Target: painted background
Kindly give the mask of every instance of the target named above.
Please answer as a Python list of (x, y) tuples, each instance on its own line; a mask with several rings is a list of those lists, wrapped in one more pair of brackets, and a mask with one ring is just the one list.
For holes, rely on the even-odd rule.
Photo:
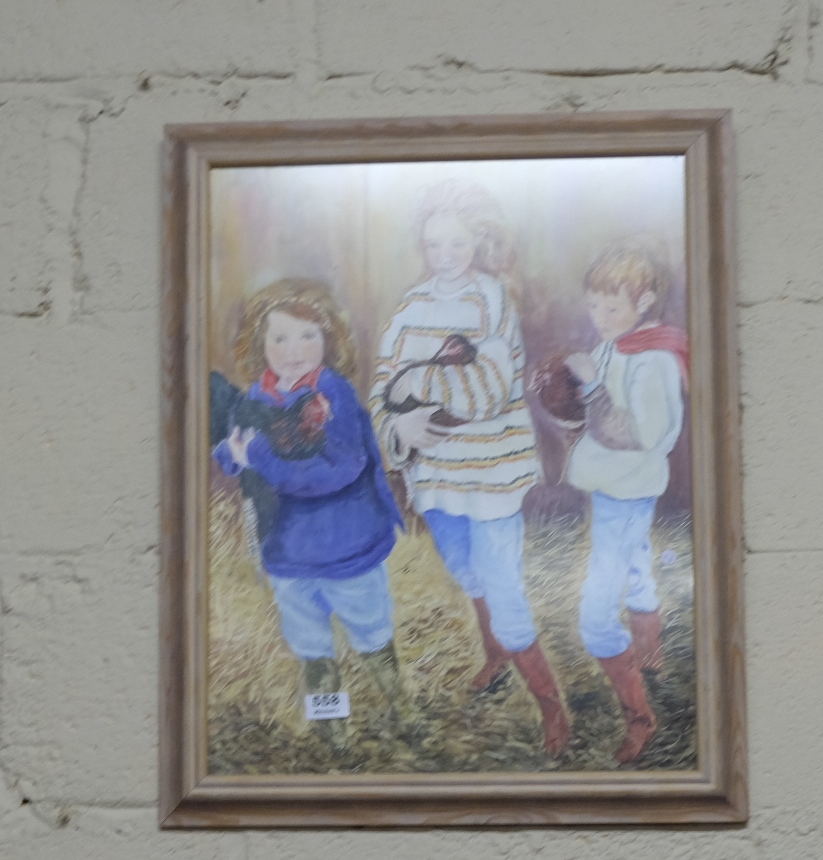
[[(650, 158), (605, 158), (328, 166), (213, 170), (211, 183), (213, 201), (210, 365), (234, 379), (233, 341), (245, 297), (279, 278), (294, 276), (316, 278), (331, 285), (340, 304), (347, 309), (358, 347), (357, 386), (363, 402), (367, 402), (381, 330), (407, 290), (423, 280), (423, 265), (414, 226), (415, 203), (423, 190), (447, 177), (461, 178), (483, 185), (500, 205), (505, 222), (512, 232), (517, 256), (509, 286), (517, 296), (527, 356), (527, 374), (542, 357), (592, 348), (598, 340), (586, 314), (581, 285), (585, 271), (606, 243), (642, 233), (660, 246), (671, 270), (671, 285), (664, 320), (685, 327), (684, 216), (684, 158), (669, 155)], [(532, 507), (580, 513), (584, 497), (561, 482), (566, 437), (540, 409), (533, 409), (547, 484), (529, 500)], [(681, 512), (691, 506), (691, 479), (687, 430), (671, 459), (673, 476), (660, 509)]]
[[(484, 658), (470, 604), (443, 566), (420, 519), (410, 520), (387, 564), (394, 602), (395, 642), (407, 687), (420, 704), (403, 739), (395, 729), (369, 717), (385, 710), (382, 697), (338, 627), (336, 649), (342, 669), (341, 689), (351, 694), (350, 741), (346, 754), (335, 755), (303, 718), (299, 663), (282, 640), (278, 611), (249, 554), (239, 518), (238, 481), (222, 477), (214, 464), (211, 469), (209, 609), (209, 771), (218, 773), (417, 772), (568, 770), (609, 771), (623, 728), (616, 701), (595, 660), (585, 653), (577, 631), (578, 602), (589, 551), (588, 498), (562, 479), (571, 438), (528, 394), (545, 478), (526, 495), (525, 585), (543, 648), (547, 650), (575, 724), (570, 752), (555, 761), (543, 751), (536, 709), (520, 680), (512, 677), (495, 695), (468, 695), (468, 686)], [(540, 359), (595, 347), (598, 339), (585, 310), (582, 275), (607, 243), (639, 234), (654, 242), (670, 270), (670, 288), (663, 310), (665, 321), (686, 327), (684, 158), (660, 155), (652, 158), (569, 159), (217, 169), (211, 175), (210, 365), (239, 384), (232, 348), (245, 301), (258, 289), (285, 277), (310, 277), (329, 283), (351, 323), (359, 354), (355, 380), (363, 403), (367, 403), (382, 329), (409, 288), (425, 279), (415, 221), (417, 199), (433, 184), (451, 177), (483, 185), (499, 204), (518, 256), (506, 279), (520, 309), (526, 355), (526, 380)], [(668, 668), (662, 677), (648, 683), (661, 728), (637, 768), (695, 770), (695, 701), (690, 449), (687, 428), (671, 458), (671, 486), (659, 503), (652, 541)]]

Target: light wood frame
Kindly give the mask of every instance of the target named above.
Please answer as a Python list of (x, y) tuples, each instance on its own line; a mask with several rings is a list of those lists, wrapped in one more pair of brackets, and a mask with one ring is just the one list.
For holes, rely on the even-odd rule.
[[(159, 819), (162, 827), (521, 826), (563, 825), (732, 823), (746, 821), (747, 803), (739, 406), (734, 285), (734, 168), (730, 114), (724, 111), (360, 120), (167, 126), (163, 161), (162, 414), (162, 529), (160, 617)], [(331, 163), (659, 154), (685, 155), (688, 295), (693, 382), (691, 386), (694, 500), (696, 648), (699, 752), (697, 771), (524, 774), (482, 774), (235, 777), (207, 775), (205, 762), (206, 570), (204, 527), (206, 440), (205, 304), (201, 299), (208, 260), (208, 173), (211, 167)]]

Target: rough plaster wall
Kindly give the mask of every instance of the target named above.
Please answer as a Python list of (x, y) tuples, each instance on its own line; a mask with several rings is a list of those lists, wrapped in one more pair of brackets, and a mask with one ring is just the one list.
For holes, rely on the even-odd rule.
[[(573, 2), (464, 0), (4, 0), (0, 4), (0, 405), (4, 451), (0, 466), (0, 851), (3, 858), (184, 858), (235, 860), (324, 856), (342, 858), (593, 858), (766, 860), (823, 857), (822, 606), (823, 486), (819, 446), (823, 353), (823, 161), (823, 40), (819, 2), (638, 0)], [(731, 107), (737, 132), (746, 530), (746, 577), (752, 817), (743, 829), (367, 832), (159, 833), (155, 813), (156, 782), (159, 147), (165, 122), (704, 107)]]

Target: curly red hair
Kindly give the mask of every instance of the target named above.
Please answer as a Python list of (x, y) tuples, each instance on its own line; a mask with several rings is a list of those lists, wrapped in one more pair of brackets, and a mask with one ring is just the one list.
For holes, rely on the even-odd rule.
[(277, 281), (258, 291), (247, 303), (234, 349), (238, 371), (246, 384), (250, 384), (261, 376), (267, 367), (264, 350), (268, 316), (272, 312), (280, 312), (296, 318), (311, 321), (319, 326), (324, 336), (324, 364), (349, 378), (354, 372), (356, 364), (356, 350), (350, 328), (332, 294), (330, 287), (323, 282), (302, 278), (285, 278)]

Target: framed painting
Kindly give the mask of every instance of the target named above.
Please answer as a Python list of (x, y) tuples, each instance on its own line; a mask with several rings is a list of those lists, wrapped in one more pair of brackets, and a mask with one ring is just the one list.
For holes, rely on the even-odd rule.
[(740, 822), (747, 816), (738, 383), (735, 325), (731, 127), (727, 111), (696, 111), (169, 126), (166, 130), (164, 189), (160, 818), (163, 827), (438, 826)]

